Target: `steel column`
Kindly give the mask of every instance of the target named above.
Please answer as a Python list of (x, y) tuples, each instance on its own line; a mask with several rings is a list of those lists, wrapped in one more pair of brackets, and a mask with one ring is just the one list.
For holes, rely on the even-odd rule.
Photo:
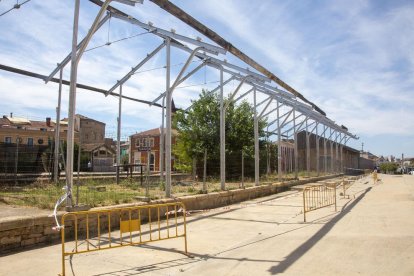
[(76, 92), (77, 70), (77, 48), (78, 26), (79, 16), (80, 2), (79, 0), (75, 0), (74, 19), (73, 32), (72, 43), (71, 66), (70, 80), (69, 99), (68, 123), (67, 142), (67, 148), (66, 171), (66, 192), (67, 194), (66, 207), (72, 207), (72, 196), (73, 174), (73, 161), (74, 139), (74, 120), (76, 100)]
[(254, 112), (254, 138), (255, 158), (255, 185), (258, 186), (259, 184), (259, 139), (259, 135), (258, 130), (259, 132), (258, 121), (257, 110), (256, 106), (257, 100), (256, 96), (257, 96), (256, 88), (254, 87)]
[[(280, 119), (279, 115), (280, 105), (279, 101), (277, 101), (277, 120), (278, 138), (278, 176), (278, 181), (281, 182), (282, 180), (282, 160), (281, 149), (282, 151), (281, 142), (281, 134), (280, 123)], [(286, 156), (285, 159), (286, 161)]]
[(162, 102), (162, 120), (160, 134), (160, 155), (159, 159), (160, 165), (159, 170), (160, 168), (160, 182), (163, 183), (164, 181), (164, 165), (165, 161), (164, 157), (165, 137), (164, 120), (165, 122), (165, 107), (164, 109), (165, 103), (165, 97), (164, 95)]
[(224, 68), (220, 67), (220, 174), (221, 190), (225, 190), (225, 167), (226, 169), (225, 160), (225, 115), (223, 93), (223, 69)]
[(319, 176), (320, 172), (320, 170), (319, 165), (320, 167), (319, 156), (320, 156), (319, 147), (320, 137), (318, 135), (318, 127), (319, 121), (318, 123), (317, 121), (315, 130), (316, 134), (316, 140), (315, 138), (316, 146), (316, 162), (317, 172), (317, 176)]
[(56, 109), (56, 118), (55, 133), (54, 154), (54, 183), (56, 184), (58, 183), (59, 175), (59, 156), (60, 136), (60, 122), (61, 104), (62, 84), (63, 72), (63, 68), (61, 68), (60, 71), (59, 85), (58, 100), (58, 105)]
[(122, 83), (119, 87), (119, 108), (118, 112), (117, 129), (117, 152), (116, 161), (117, 165), (116, 170), (116, 183), (119, 184), (119, 178), (121, 159), (121, 146), (120, 142), (121, 136), (121, 126), (122, 106)]
[(310, 141), (308, 126), (309, 128), (308, 121), (307, 119), (306, 122), (306, 130), (305, 135), (306, 133), (306, 164), (307, 174), (309, 177), (310, 173), (310, 143), (309, 139)]
[(166, 146), (165, 161), (166, 172), (165, 187), (166, 197), (171, 197), (171, 120), (172, 98), (172, 92), (170, 89), (170, 71), (171, 67), (170, 62), (170, 40), (168, 37), (166, 40), (166, 92), (167, 90), (166, 97), (166, 127), (165, 148)]
[(293, 121), (294, 127), (293, 125), (294, 133), (294, 157), (295, 175), (295, 179), (299, 178), (298, 177), (298, 143), (297, 139), (296, 124), (296, 118), (295, 113), (296, 107), (293, 107)]

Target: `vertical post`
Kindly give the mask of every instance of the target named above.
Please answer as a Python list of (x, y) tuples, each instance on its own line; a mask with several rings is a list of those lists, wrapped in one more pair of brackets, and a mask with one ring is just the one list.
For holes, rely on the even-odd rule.
[(254, 99), (254, 139), (255, 159), (255, 185), (258, 186), (259, 184), (259, 176), (260, 178), (259, 171), (259, 140), (258, 135), (259, 137), (258, 130), (258, 125), (257, 110), (256, 105), (257, 101), (256, 94), (256, 88), (255, 86), (253, 91)]
[(203, 191), (207, 191), (206, 179), (207, 165), (207, 148), (205, 148), (204, 155), (204, 159), (203, 176)]
[(82, 139), (81, 132), (81, 128), (79, 128), (79, 139), (78, 152), (77, 169), (77, 173), (76, 198), (76, 206), (78, 206), (79, 202), (79, 195), (80, 177), (80, 167), (81, 153)]
[(324, 134), (324, 171), (326, 175), (327, 173), (327, 147), (326, 132), (328, 127), (326, 126), (325, 125)]
[[(331, 168), (330, 172), (333, 173), (334, 171), (334, 162), (333, 147), (333, 140), (331, 137), (330, 144), (330, 152), (331, 160), (331, 164), (330, 168)], [(330, 132), (334, 134), (336, 132), (334, 131), (333, 132)], [(330, 130), (332, 131), (332, 129)], [(332, 138), (332, 135), (331, 136)]]
[(172, 98), (170, 88), (170, 39), (166, 37), (166, 135), (165, 139), (166, 153), (165, 160), (166, 174), (165, 185), (166, 197), (171, 197), (171, 120)]
[(67, 149), (66, 172), (66, 191), (68, 195), (66, 205), (66, 207), (72, 207), (72, 196), (73, 174), (73, 162), (74, 140), (74, 129), (76, 97), (77, 68), (77, 46), (78, 28), (79, 14), (80, 0), (75, 0), (74, 18), (73, 33), (72, 43), (71, 64), (69, 99), (68, 125), (67, 140)]
[[(344, 173), (343, 157), (343, 145), (341, 142), (340, 149), (340, 159), (341, 173)], [(346, 134), (344, 137), (344, 141), (346, 141)]]
[(59, 175), (59, 149), (60, 143), (59, 145), (60, 137), (60, 114), (61, 104), (62, 84), (63, 72), (63, 68), (61, 68), (60, 71), (58, 100), (58, 105), (56, 109), (56, 116), (55, 133), (54, 154), (54, 183), (56, 184), (58, 183)]
[(120, 88), (119, 93), (119, 108), (118, 112), (117, 129), (117, 152), (116, 161), (117, 165), (116, 170), (116, 183), (119, 184), (119, 179), (121, 160), (121, 147), (120, 143), (121, 135), (121, 123), (122, 103), (122, 84), (118, 87)]
[[(278, 181), (281, 182), (282, 180), (282, 157), (281, 153), (282, 149), (281, 142), (281, 138), (280, 119), (280, 112), (279, 114), (280, 104), (278, 100), (277, 103), (277, 120), (278, 138), (278, 177)], [(286, 167), (286, 160), (285, 161), (285, 169)], [(286, 155), (285, 158), (286, 159)]]
[[(339, 172), (338, 164), (339, 162), (339, 146), (338, 139), (340, 143), (341, 133), (338, 133), (335, 140), (335, 172)], [(339, 140), (338, 138), (339, 136)]]
[(244, 190), (244, 152), (242, 148), (241, 156), (242, 154), (241, 159), (242, 157), (241, 162), (241, 167), (242, 165), (241, 172), (241, 186)]
[(267, 163), (267, 167), (266, 174), (267, 176), (271, 174), (270, 160), (271, 156), (270, 150), (269, 137), (268, 126), (267, 126), (266, 143), (266, 147)]
[(223, 93), (223, 69), (224, 68), (220, 67), (220, 172), (221, 190), (225, 190), (225, 115)]
[(308, 120), (306, 120), (306, 163), (307, 175), (310, 176), (310, 140), (309, 142), (310, 138), (308, 127)]
[(299, 178), (298, 177), (298, 146), (296, 126), (296, 122), (295, 107), (293, 109), (293, 114), (294, 132), (294, 157), (295, 175), (295, 179)]
[(196, 174), (196, 169), (197, 169), (196, 167), (197, 161), (195, 157), (192, 158), (193, 163), (192, 161), (193, 165), (192, 163), (193, 177), (193, 181), (197, 181)]
[[(150, 171), (150, 158), (151, 150), (147, 148), (147, 160), (146, 177), (146, 197), (148, 201), (150, 197), (149, 193)], [(149, 144), (149, 137), (145, 138), (147, 139), (147, 147)]]
[(320, 153), (319, 150), (319, 144), (320, 140), (318, 134), (318, 124), (320, 123), (316, 122), (316, 126), (315, 130), (316, 134), (315, 136), (316, 150), (316, 162), (317, 172), (317, 176), (319, 176), (320, 172), (320, 170), (319, 165), (320, 167), (319, 160)]
[(165, 159), (164, 159), (165, 135), (164, 123), (165, 117), (165, 95), (162, 100), (162, 121), (160, 133), (160, 156), (159, 160), (160, 164), (159, 170), (160, 168), (160, 181), (161, 183), (164, 182), (164, 163)]
[(15, 163), (15, 183), (17, 186), (17, 181), (18, 167), (19, 153), (19, 149), (20, 139), (22, 139), (18, 136), (17, 135), (16, 142), (16, 146)]

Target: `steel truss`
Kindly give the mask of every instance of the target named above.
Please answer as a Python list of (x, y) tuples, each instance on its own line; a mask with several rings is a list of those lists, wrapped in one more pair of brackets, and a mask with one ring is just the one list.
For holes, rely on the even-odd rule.
[[(267, 131), (267, 136), (277, 136), (278, 152), (278, 178), (282, 181), (282, 139), (294, 138), (294, 162), (295, 176), (298, 176), (298, 149), (297, 136), (299, 132), (305, 131), (306, 137), (306, 169), (310, 172), (310, 134), (316, 135), (316, 147), (317, 173), (320, 174), (320, 152), (319, 145), (322, 138), (324, 151), (323, 169), (325, 173), (341, 172), (343, 168), (343, 148), (350, 139), (359, 139), (353, 134), (327, 117), (319, 108), (305, 99), (302, 95), (286, 84), (282, 82), (269, 72), (265, 74), (255, 66), (258, 72), (248, 68), (244, 68), (228, 62), (222, 56), (226, 55), (229, 48), (208, 43), (179, 34), (174, 31), (168, 31), (143, 22), (109, 5), (111, 1), (89, 0), (101, 7), (94, 22), (86, 37), (77, 44), (77, 24), (79, 13), (79, 0), (75, 0), (75, 7), (72, 52), (68, 54), (48, 76), (31, 73), (25, 74), (42, 78), (46, 83), (52, 81), (70, 85), (69, 119), (67, 169), (67, 189), (68, 197), (67, 206), (71, 206), (71, 193), (73, 182), (73, 152), (74, 118), (76, 102), (76, 87), (89, 89), (77, 83), (77, 66), (93, 34), (107, 22), (111, 17), (141, 28), (158, 37), (162, 40), (160, 44), (110, 88), (106, 90), (93, 88), (106, 95), (114, 95), (119, 97), (117, 160), (118, 166), (120, 161), (120, 136), (122, 108), (122, 98), (162, 107), (162, 115), (161, 152), (162, 159), (160, 166), (161, 181), (164, 181), (164, 164), (165, 170), (166, 197), (171, 197), (171, 127), (172, 95), (176, 88), (204, 67), (208, 67), (219, 72), (219, 85), (209, 93), (220, 93), (220, 174), (221, 188), (225, 190), (225, 111), (230, 102), (235, 103), (250, 95), (253, 97), (254, 113), (255, 184), (259, 186), (259, 134), (258, 124), (259, 120), (266, 120), (268, 129), (273, 127), (272, 131)], [(165, 90), (151, 101), (146, 101), (132, 98), (122, 95), (122, 86), (143, 66), (164, 49), (166, 53), (166, 77)], [(171, 68), (171, 47), (188, 54), (188, 58), (171, 85), (170, 80)], [(62, 73), (59, 80), (53, 77), (62, 70), (71, 60), (71, 77), (70, 82), (62, 80)], [(237, 88), (231, 93), (227, 104), (224, 103), (224, 88), (232, 81), (238, 82)], [(201, 61), (199, 65), (187, 73), (190, 64), (195, 58)], [(331, 165), (327, 165), (327, 142), (330, 146)], [(121, 0), (121, 3), (134, 4), (138, 1)], [(251, 61), (235, 56), (251, 65)], [(270, 108), (272, 104), (276, 104), (276, 108)], [(166, 126), (164, 136), (164, 118)], [(265, 98), (258, 102), (260, 96)], [(5, 65), (0, 67), (5, 71)], [(119, 93), (113, 92), (119, 88)], [(225, 81), (224, 74), (228, 77)], [(282, 85), (283, 89), (276, 85)]]

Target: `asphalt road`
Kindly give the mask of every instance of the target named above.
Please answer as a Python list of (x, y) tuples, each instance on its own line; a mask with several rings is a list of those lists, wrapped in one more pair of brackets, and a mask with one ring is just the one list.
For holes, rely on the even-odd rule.
[[(307, 214), (307, 223), (303, 223), (302, 204), (302, 194), (298, 191), (292, 191), (205, 212), (192, 214), (189, 218), (187, 226), (188, 234), (188, 249), (192, 257), (182, 254), (184, 244), (182, 239), (167, 240), (140, 246), (126, 247), (78, 255), (66, 261), (66, 275), (115, 275), (119, 276), (144, 275), (272, 275), (282, 273), (288, 275), (414, 275), (414, 176), (394, 176), (380, 175), (382, 181), (375, 186), (370, 178), (362, 179), (351, 186), (347, 192), (351, 198), (337, 196), (338, 212), (331, 206)], [(0, 275), (57, 275), (61, 269), (61, 245), (55, 245), (0, 257)]]

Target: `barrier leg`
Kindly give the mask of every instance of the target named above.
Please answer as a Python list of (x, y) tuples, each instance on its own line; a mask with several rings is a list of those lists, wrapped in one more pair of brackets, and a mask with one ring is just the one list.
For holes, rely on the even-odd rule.
[(185, 248), (185, 254), (188, 254), (187, 247), (187, 238), (186, 223), (186, 210), (184, 206), (183, 207), (183, 215), (184, 225), (183, 223), (184, 227), (184, 232)]
[[(62, 274), (60, 275), (65, 276), (65, 239), (64, 241), (65, 236), (64, 232), (64, 228), (62, 228), (61, 231), (62, 247)], [(64, 225), (63, 223), (62, 221), (62, 225)]]

